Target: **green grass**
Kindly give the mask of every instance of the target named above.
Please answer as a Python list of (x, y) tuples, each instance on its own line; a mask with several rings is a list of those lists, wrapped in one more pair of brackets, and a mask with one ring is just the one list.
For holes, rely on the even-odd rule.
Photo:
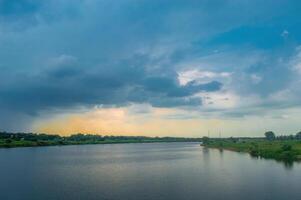
[(217, 148), (230, 150), (240, 152), (246, 152), (253, 156), (265, 158), (270, 158), (278, 160), (297, 161), (301, 161), (301, 141), (295, 140), (288, 140), (282, 141), (280, 140), (270, 141), (262, 139), (248, 139), (239, 141), (228, 139), (214, 139), (203, 145), (204, 146), (212, 148)]

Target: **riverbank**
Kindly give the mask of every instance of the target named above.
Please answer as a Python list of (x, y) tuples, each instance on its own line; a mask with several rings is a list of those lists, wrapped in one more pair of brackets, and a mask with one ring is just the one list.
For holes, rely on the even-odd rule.
[(240, 140), (232, 139), (210, 139), (201, 145), (209, 148), (213, 148), (224, 149), (239, 152), (244, 152), (248, 153), (252, 156), (257, 157), (272, 159), (287, 161), (301, 161), (301, 141), (295, 140), (287, 140), (279, 141), (281, 140), (270, 141), (263, 139), (238, 139)]
[(168, 143), (177, 142), (196, 142), (198, 141), (182, 140), (134, 140), (123, 140), (115, 141), (117, 140), (107, 141), (86, 141), (82, 142), (66, 141), (58, 141), (60, 142), (52, 141), (13, 141), (7, 144), (4, 140), (0, 140), (0, 148), (8, 148), (27, 147), (32, 147), (51, 146), (55, 146), (72, 145), (99, 144), (116, 144), (135, 143), (157, 143), (170, 142)]
[(6, 133), (0, 132), (0, 148), (28, 147), (49, 146), (73, 145), (96, 144), (108, 144), (131, 143), (144, 143), (167, 142), (199, 142), (201, 138), (191, 138), (169, 137), (155, 137), (133, 136), (105, 136), (86, 134), (77, 134), (69, 136), (50, 135), (44, 134), (20, 133)]

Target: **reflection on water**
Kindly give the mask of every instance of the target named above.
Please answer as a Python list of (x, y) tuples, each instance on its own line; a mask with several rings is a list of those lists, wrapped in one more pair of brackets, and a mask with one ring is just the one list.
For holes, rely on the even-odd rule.
[(204, 155), (205, 155), (209, 154), (210, 150), (209, 148), (205, 147), (203, 147), (202, 150)]
[(260, 156), (252, 155), (250, 153), (250, 156), (251, 158), (257, 160), (259, 159), (264, 160), (272, 160), (278, 163), (283, 165), (286, 169), (290, 170), (293, 169), (294, 163), (296, 163), (295, 161), (291, 160), (277, 160), (264, 158), (258, 157)]
[(300, 163), (282, 162), (251, 157), (246, 153), (238, 153), (225, 150), (204, 148), (195, 143), (154, 143), (152, 144), (126, 144), (104, 145), (90, 145), (55, 147), (7, 149), (0, 149), (0, 189), (0, 199), (34, 199), (108, 199), (112, 200), (123, 199), (135, 199), (158, 200), (163, 199), (184, 200), (211, 199), (215, 200), (224, 199), (244, 199), (248, 200), (255, 199), (300, 199), (301, 168)]
[(293, 166), (294, 162), (292, 161), (284, 161), (282, 162), (286, 168), (287, 169), (293, 169)]

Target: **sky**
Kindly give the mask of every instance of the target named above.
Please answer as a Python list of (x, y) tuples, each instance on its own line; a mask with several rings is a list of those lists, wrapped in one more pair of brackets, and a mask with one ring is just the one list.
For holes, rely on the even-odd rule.
[(297, 0), (181, 0), (59, 0), (0, 0), (0, 130), (19, 132), (39, 132), (66, 135), (77, 133), (91, 133), (105, 135), (132, 135), (201, 137), (209, 134), (213, 137), (221, 135), (225, 137), (236, 136), (263, 136), (264, 131), (273, 130), (277, 135), (294, 134), (301, 129), (301, 2)]

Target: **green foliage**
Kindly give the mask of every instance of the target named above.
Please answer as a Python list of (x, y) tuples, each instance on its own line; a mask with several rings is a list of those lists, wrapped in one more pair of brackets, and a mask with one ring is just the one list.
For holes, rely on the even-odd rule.
[(14, 147), (37, 146), (62, 145), (90, 144), (98, 144), (121, 143), (139, 143), (162, 142), (199, 142), (201, 138), (187, 138), (165, 137), (155, 137), (133, 136), (105, 136), (89, 134), (75, 134), (67, 137), (63, 137), (58, 135), (36, 134), (30, 133), (12, 133), (0, 132), (0, 147)]
[(205, 145), (209, 144), (210, 142), (210, 141), (209, 137), (204, 136), (202, 139), (202, 143)]
[[(252, 156), (258, 157), (259, 155), (258, 144), (253, 142), (250, 144), (253, 146), (250, 147), (250, 151), (249, 151)], [(245, 141), (244, 143), (246, 143)]]
[(291, 151), (292, 150), (292, 146), (289, 144), (285, 144), (282, 146), (282, 150), (285, 151)]
[(241, 152), (247, 152), (252, 156), (266, 158), (270, 158), (278, 160), (288, 161), (297, 160), (301, 160), (301, 142), (297, 140), (279, 140), (267, 141), (264, 139), (245, 139), (242, 141), (236, 140), (238, 141), (233, 141), (232, 137), (227, 139), (211, 139), (210, 143), (205, 145), (206, 147), (219, 148), (226, 149)]
[(265, 133), (265, 135), (266, 139), (270, 140), (274, 140), (276, 137), (274, 133), (275, 132), (269, 131)]
[(6, 138), (5, 143), (8, 144), (12, 143), (12, 140), (11, 139), (7, 139)]

